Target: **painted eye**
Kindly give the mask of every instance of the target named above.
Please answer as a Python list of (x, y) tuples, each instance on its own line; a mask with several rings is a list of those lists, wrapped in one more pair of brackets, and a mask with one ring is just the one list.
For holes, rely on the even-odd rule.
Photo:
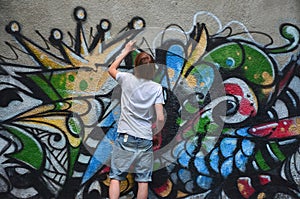
[(231, 100), (227, 100), (226, 105), (227, 109), (226, 114), (227, 116), (234, 115), (238, 110), (238, 105), (236, 101)]
[(235, 61), (232, 57), (228, 57), (226, 60), (226, 65), (229, 67), (233, 67), (235, 65)]
[[(232, 116), (236, 114), (239, 109), (239, 106), (238, 101), (234, 96), (233, 98), (228, 96), (226, 98), (228, 99), (224, 100), (223, 100), (219, 102), (218, 101), (215, 105), (213, 109), (216, 110), (218, 110), (218, 114), (221, 116)], [(224, 112), (221, 111), (224, 110)], [(227, 109), (224, 109), (225, 108)]]

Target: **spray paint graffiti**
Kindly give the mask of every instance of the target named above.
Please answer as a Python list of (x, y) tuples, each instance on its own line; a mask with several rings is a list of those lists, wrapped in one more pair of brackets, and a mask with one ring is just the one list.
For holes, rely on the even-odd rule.
[[(155, 56), (158, 66), (155, 80), (163, 85), (166, 100), (165, 109), (168, 116), (165, 126), (161, 133), (154, 137), (155, 151), (155, 160), (153, 180), (150, 186), (150, 198), (187, 198), (191, 197), (210, 198), (272, 198), (282, 194), (292, 197), (299, 197), (299, 125), (300, 92), (297, 86), (300, 82), (299, 28), (292, 24), (282, 24), (280, 28), (281, 37), (287, 41), (284, 46), (275, 46), (271, 37), (264, 33), (250, 32), (240, 22), (232, 22), (222, 28), (220, 21), (210, 13), (200, 12), (196, 14), (192, 30), (184, 32), (179, 25), (172, 24), (156, 34), (153, 42), (143, 36), (146, 29), (146, 23), (142, 17), (134, 17), (120, 32), (117, 38), (109, 38), (111, 23), (106, 19), (101, 20), (91, 42), (87, 42), (83, 24), (87, 18), (86, 10), (80, 6), (74, 9), (74, 17), (77, 22), (75, 36), (70, 35), (71, 45), (65, 44), (63, 32), (58, 29), (53, 29), (48, 40), (37, 31), (38, 35), (44, 40), (45, 48), (21, 34), (21, 25), (14, 20), (5, 28), (14, 38), (21, 47), (6, 42), (16, 56), (24, 54), (32, 58), (34, 65), (22, 65), (11, 59), (0, 56), (1, 82), (0, 86), (1, 98), (1, 140), (0, 169), (1, 196), (12, 198), (104, 198), (108, 196), (109, 180), (108, 176), (111, 145), (116, 136), (116, 121), (119, 113), (118, 88), (117, 84), (108, 76), (106, 69), (128, 40), (143, 37), (138, 50), (127, 57), (121, 66), (122, 70), (131, 70), (134, 57), (138, 51), (144, 50), (143, 45)], [(128, 174), (127, 180), (121, 182), (121, 194), (125, 196), (134, 196), (136, 189), (132, 174)], [(210, 16), (219, 23), (218, 32), (209, 33), (209, 24), (201, 24), (200, 16)], [(270, 43), (264, 44), (255, 41), (253, 34), (263, 34)], [(289, 59), (281, 65), (276, 59), (276, 55), (284, 55)], [(242, 27), (243, 31), (234, 33), (234, 25)]]

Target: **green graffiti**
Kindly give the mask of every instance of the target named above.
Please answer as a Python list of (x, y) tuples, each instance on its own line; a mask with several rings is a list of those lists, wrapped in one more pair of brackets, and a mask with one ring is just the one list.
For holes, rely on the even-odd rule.
[(229, 43), (224, 45), (223, 45), (214, 49), (211, 51), (206, 55), (203, 58), (204, 61), (209, 62), (215, 63), (218, 67), (221, 67), (227, 69), (234, 69), (238, 67), (242, 64), (243, 58), (243, 52), (240, 45), (236, 43)]
[(43, 152), (41, 148), (38, 143), (34, 141), (35, 139), (31, 136), (24, 132), (18, 129), (13, 127), (8, 127), (8, 131), (14, 135), (20, 140), (22, 144), (22, 148), (20, 151), (13, 154), (10, 154), (10, 156), (21, 161), (22, 161), (27, 164), (38, 170), (41, 167), (43, 159)]
[(75, 80), (75, 79), (74, 75), (69, 75), (68, 79), (70, 82), (74, 82)]
[(36, 84), (37, 85), (44, 91), (51, 100), (56, 100), (60, 99), (60, 98), (55, 91), (56, 90), (51, 89), (51, 86), (49, 86), (49, 82), (47, 82), (43, 76), (34, 75), (30, 75), (32, 76), (29, 76)]
[(207, 131), (208, 124), (210, 124), (211, 120), (210, 121), (209, 117), (206, 116), (200, 119), (199, 120), (194, 127), (194, 131), (195, 129), (197, 133), (201, 134), (205, 134)]
[(276, 156), (280, 161), (284, 161), (286, 158), (286, 157), (282, 152), (279, 147), (277, 143), (273, 142), (269, 144), (271, 145), (270, 146), (272, 150)]
[(80, 90), (83, 91), (87, 89), (88, 87), (88, 82), (87, 84), (86, 80), (81, 80), (80, 83)]
[(259, 85), (270, 85), (273, 83), (275, 74), (274, 75), (273, 65), (269, 59), (265, 54), (264, 52), (253, 46), (247, 45), (243, 45), (243, 47), (245, 51), (245, 60), (242, 69), (247, 80)]
[(270, 170), (270, 168), (268, 164), (266, 162), (263, 156), (261, 151), (260, 150), (255, 154), (255, 158), (258, 165), (261, 169), (265, 171)]
[(81, 124), (76, 117), (71, 117), (70, 119), (69, 117), (68, 124), (69, 128), (72, 133), (76, 135), (80, 134), (81, 133), (83, 129), (82, 130)]

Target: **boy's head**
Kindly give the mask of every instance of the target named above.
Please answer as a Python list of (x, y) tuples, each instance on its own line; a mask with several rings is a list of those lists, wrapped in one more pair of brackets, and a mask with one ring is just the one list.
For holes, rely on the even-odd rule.
[(154, 60), (152, 56), (145, 52), (141, 52), (136, 56), (135, 61), (134, 73), (136, 77), (145, 79), (150, 80), (152, 80), (154, 76), (155, 72), (155, 65)]

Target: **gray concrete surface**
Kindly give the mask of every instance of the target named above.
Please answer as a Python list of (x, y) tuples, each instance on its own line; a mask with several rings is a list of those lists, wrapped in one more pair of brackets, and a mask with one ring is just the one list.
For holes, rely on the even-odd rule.
[(38, 30), (44, 35), (48, 36), (52, 28), (58, 28), (65, 32), (69, 31), (72, 32), (76, 28), (72, 14), (75, 6), (81, 6), (85, 8), (88, 14), (88, 18), (85, 27), (96, 27), (100, 19), (105, 18), (109, 19), (112, 24), (111, 34), (116, 34), (121, 28), (125, 26), (132, 17), (137, 16), (143, 17), (146, 21), (148, 27), (165, 27), (171, 23), (178, 24), (186, 30), (191, 27), (194, 14), (199, 11), (208, 11), (215, 15), (225, 24), (233, 20), (241, 21), (249, 29), (264, 32), (271, 35), (276, 35), (277, 39), (279, 25), (284, 22), (290, 22), (300, 26), (300, 0), (253, 0), (249, 1), (237, 0), (147, 0), (130, 1), (126, 0), (36, 0), (0, 0), (0, 54), (5, 55), (9, 52), (3, 41), (11, 41), (12, 37), (4, 31), (5, 27), (10, 21), (15, 20), (19, 22), (22, 26), (22, 33), (32, 39), (36, 37), (34, 31)]

